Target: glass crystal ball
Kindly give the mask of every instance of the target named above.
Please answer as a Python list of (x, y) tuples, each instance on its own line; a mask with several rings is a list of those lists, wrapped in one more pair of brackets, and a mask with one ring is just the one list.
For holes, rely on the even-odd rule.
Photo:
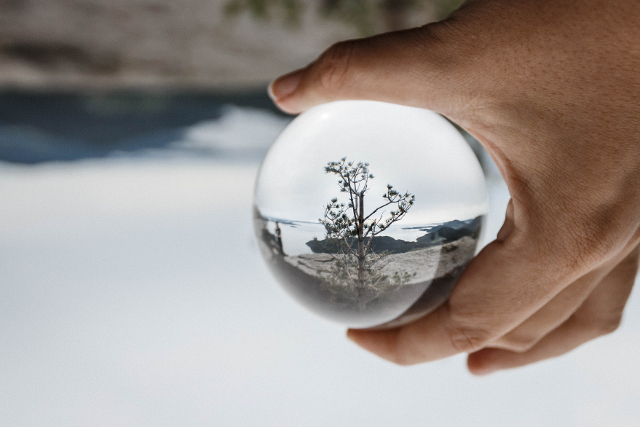
[(294, 119), (277, 138), (262, 162), (256, 184), (254, 204), (254, 227), (261, 253), (271, 271), (287, 292), (302, 305), (321, 316), (354, 328), (391, 327), (412, 321), (432, 311), (447, 299), (454, 285), (474, 255), (488, 201), (483, 173), (475, 155), (461, 134), (442, 116), (427, 110), (371, 101), (338, 101), (314, 107)]

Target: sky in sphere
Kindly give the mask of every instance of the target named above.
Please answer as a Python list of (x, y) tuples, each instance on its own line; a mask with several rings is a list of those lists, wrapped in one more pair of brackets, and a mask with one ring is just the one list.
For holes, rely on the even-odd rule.
[(375, 177), (369, 181), (369, 189), (365, 195), (365, 215), (386, 201), (382, 198), (388, 183), (403, 195), (407, 191), (415, 196), (415, 204), (402, 222), (404, 227), (418, 226), (449, 221), (472, 219), (487, 212), (487, 194), (482, 170), (474, 154), (458, 131), (447, 121), (435, 113), (420, 109), (370, 101), (338, 101), (313, 108), (295, 119), (280, 135), (264, 159), (256, 188), (256, 205), (263, 216), (287, 220), (316, 222), (323, 216), (326, 203), (336, 196), (341, 202), (347, 202), (348, 194), (341, 194), (337, 175), (325, 173), (327, 163), (342, 160), (369, 163), (369, 171)]

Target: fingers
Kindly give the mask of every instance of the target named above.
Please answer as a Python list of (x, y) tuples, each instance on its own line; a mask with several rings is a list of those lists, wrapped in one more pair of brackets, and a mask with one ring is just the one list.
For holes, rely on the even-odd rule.
[(454, 289), (448, 303), (422, 319), (399, 328), (380, 331), (350, 330), (348, 336), (359, 345), (381, 357), (399, 364), (411, 364), (439, 359), (462, 352), (473, 352), (485, 347), (522, 323), (568, 285), (576, 279), (552, 260), (544, 260), (521, 240), (527, 240), (515, 230), (505, 242), (495, 241), (483, 249), (469, 266)]
[(575, 313), (564, 323), (541, 340), (532, 348), (525, 352), (514, 352), (500, 349), (486, 348), (469, 355), (468, 360), (468, 366), (470, 371), (475, 374), (486, 374), (497, 370), (521, 366), (561, 355), (592, 339), (611, 332), (615, 330), (619, 324), (624, 307), (632, 289), (638, 269), (639, 257), (639, 249), (637, 248), (607, 275)]
[(298, 113), (318, 104), (335, 100), (350, 99), (369, 99), (425, 108), (443, 112), (461, 108), (464, 102), (460, 94), (461, 85), (452, 82), (461, 80), (460, 70), (466, 59), (455, 54), (454, 41), (443, 42), (447, 38), (440, 35), (443, 24), (433, 24), (428, 26), (380, 35), (368, 38), (343, 42), (334, 45), (326, 51), (315, 61), (306, 67), (276, 79), (269, 87), (269, 94), (280, 109), (290, 113)]
[(550, 332), (566, 321), (582, 304), (586, 300), (593, 290), (616, 265), (620, 260), (618, 259), (599, 268), (583, 276), (564, 289), (543, 307), (510, 332), (490, 344), (490, 348), (497, 348), (519, 352), (523, 352), (529, 350)]

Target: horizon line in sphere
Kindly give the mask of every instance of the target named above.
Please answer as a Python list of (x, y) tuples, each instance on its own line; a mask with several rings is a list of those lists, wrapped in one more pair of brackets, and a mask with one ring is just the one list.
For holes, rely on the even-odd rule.
[[(400, 229), (405, 230), (416, 230), (429, 231), (431, 228), (451, 222), (457, 221), (469, 223), (479, 218), (487, 216), (484, 213), (483, 215), (479, 215), (473, 218), (463, 219), (453, 219), (449, 221), (436, 222), (428, 223), (423, 225), (407, 227), (399, 227)], [(279, 224), (295, 226), (300, 224), (323, 225), (320, 221), (291, 220), (280, 218), (266, 216), (260, 214), (259, 217), (266, 221), (274, 222), (278, 222)]]

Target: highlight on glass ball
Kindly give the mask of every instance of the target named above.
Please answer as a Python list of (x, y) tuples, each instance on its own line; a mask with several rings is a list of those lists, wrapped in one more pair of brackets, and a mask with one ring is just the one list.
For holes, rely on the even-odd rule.
[(254, 227), (261, 253), (271, 271), (287, 292), (301, 304), (321, 316), (354, 328), (393, 327), (412, 321), (431, 312), (445, 301), (475, 252), (488, 202), (483, 173), (475, 155), (461, 134), (442, 116), (427, 110), (371, 101), (339, 101), (314, 107), (296, 118), (283, 131), (268, 151), (259, 171), (254, 199)]

